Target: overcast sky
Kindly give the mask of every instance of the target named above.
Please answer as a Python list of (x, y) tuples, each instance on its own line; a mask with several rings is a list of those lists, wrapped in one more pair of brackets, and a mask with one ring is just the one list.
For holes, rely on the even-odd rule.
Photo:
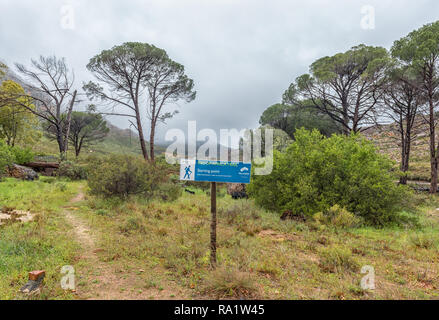
[[(146, 42), (165, 49), (172, 59), (184, 65), (189, 76), (194, 79), (198, 95), (196, 101), (178, 106), (181, 113), (167, 123), (170, 128), (186, 128), (188, 120), (197, 120), (198, 129), (256, 128), (262, 112), (271, 105), (280, 102), (283, 92), (296, 77), (308, 71), (308, 67), (315, 59), (346, 50), (361, 43), (389, 48), (396, 39), (425, 24), (439, 19), (439, 2), (435, 0), (382, 0), (378, 1), (332, 0), (283, 1), (279, 0), (156, 0), (152, 1), (132, 0), (117, 1), (113, 0), (0, 0), (0, 58), (10, 65), (16, 62), (28, 64), (31, 58), (53, 54), (66, 58), (69, 65), (75, 71), (78, 89), (82, 87), (82, 81), (93, 80), (85, 67), (91, 57), (103, 50), (128, 41)], [(361, 22), (364, 16), (362, 8), (368, 5), (375, 9), (375, 29), (363, 29)], [(69, 8), (74, 8), (74, 29), (63, 28)], [(127, 127), (126, 120), (112, 117), (111, 121), (121, 127)], [(158, 140), (164, 139), (163, 126)]]

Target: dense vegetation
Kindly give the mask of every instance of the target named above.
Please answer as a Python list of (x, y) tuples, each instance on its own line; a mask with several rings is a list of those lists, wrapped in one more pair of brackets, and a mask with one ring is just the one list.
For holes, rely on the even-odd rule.
[(369, 142), (357, 135), (346, 137), (339, 135), (334, 135), (329, 138), (325, 138), (317, 131), (310, 132), (303, 129), (296, 131), (295, 140), (284, 153), (274, 152), (274, 168), (272, 174), (265, 176), (254, 176), (249, 192), (255, 197), (257, 203), (269, 210), (281, 212), (289, 210), (295, 213), (310, 217), (319, 212), (326, 213), (333, 205), (338, 205), (363, 218), (366, 224), (382, 225), (395, 220), (401, 207), (401, 201), (405, 194), (405, 189), (396, 185), (394, 176), (390, 171), (392, 164), (387, 158), (377, 153), (374, 146)]
[(146, 162), (139, 157), (123, 155), (111, 155), (113, 156), (102, 158), (96, 158), (90, 161), (88, 167), (88, 184), (92, 194), (108, 197), (119, 197), (126, 198), (132, 195), (140, 195), (144, 197), (151, 198), (160, 188), (160, 186), (168, 183), (168, 168), (158, 163), (153, 164)]
[(16, 147), (9, 146), (4, 142), (0, 139), (0, 173), (5, 173), (6, 169), (15, 163), (18, 164), (25, 164), (31, 161), (34, 157), (34, 155), (30, 149), (26, 148), (22, 148), (15, 146)]

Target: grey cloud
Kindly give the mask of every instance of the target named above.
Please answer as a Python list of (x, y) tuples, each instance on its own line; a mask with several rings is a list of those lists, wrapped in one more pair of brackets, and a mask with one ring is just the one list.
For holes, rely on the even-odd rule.
[[(78, 88), (85, 81), (93, 79), (85, 67), (89, 59), (100, 51), (127, 41), (148, 42), (165, 49), (173, 59), (185, 65), (188, 75), (195, 79), (198, 99), (190, 104), (182, 104), (177, 108), (182, 112), (168, 123), (168, 127), (185, 129), (188, 120), (198, 120), (198, 128), (256, 128), (260, 114), (269, 106), (280, 101), (283, 92), (295, 77), (307, 71), (309, 64), (319, 57), (336, 53), (361, 43), (390, 47), (394, 41), (426, 23), (437, 20), (439, 3), (434, 0), (407, 1), (371, 0), (366, 2), (347, 0), (332, 1), (324, 0), (295, 1), (221, 0), (161, 0), (151, 1), (129, 0), (124, 1), (106, 0), (49, 1), (0, 0), (1, 17), (0, 22), (0, 57), (10, 65), (14, 62), (28, 63), (30, 59), (41, 55), (55, 54), (66, 57), (69, 64), (75, 71)], [(71, 4), (75, 9), (76, 29), (64, 31), (60, 26), (60, 7), (65, 4)], [(376, 30), (363, 30), (360, 26), (362, 5), (373, 5), (376, 11)], [(123, 127), (128, 126), (124, 119), (112, 118), (112, 122)], [(165, 126), (161, 126), (159, 139), (163, 139)]]

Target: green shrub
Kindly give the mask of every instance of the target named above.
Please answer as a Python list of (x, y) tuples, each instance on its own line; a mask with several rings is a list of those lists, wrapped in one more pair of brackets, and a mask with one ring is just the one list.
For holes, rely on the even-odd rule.
[(27, 148), (11, 147), (11, 151), (14, 157), (14, 161), (16, 164), (23, 165), (25, 164), (33, 161), (35, 155), (34, 154), (31, 150), (32, 149)]
[(314, 220), (318, 223), (339, 228), (350, 228), (360, 225), (361, 219), (345, 209), (337, 205), (335, 205), (328, 210), (324, 212), (320, 212), (314, 215)]
[(326, 272), (337, 273), (347, 271), (357, 272), (359, 269), (359, 263), (352, 257), (352, 253), (349, 249), (345, 249), (335, 247), (331, 248), (323, 249), (320, 253), (320, 263), (319, 265), (322, 270)]
[(174, 201), (181, 197), (182, 193), (182, 188), (177, 184), (169, 183), (166, 183), (159, 185), (157, 190), (155, 193), (155, 197), (156, 197), (165, 201), (170, 202)]
[(85, 167), (74, 163), (69, 161), (62, 161), (60, 165), (58, 170), (57, 171), (57, 176), (59, 177), (63, 177), (68, 178), (72, 180), (82, 180), (87, 179), (87, 171)]
[(67, 184), (63, 182), (58, 182), (54, 184), (56, 185), (55, 186), (59, 191), (63, 192), (67, 191), (68, 187), (67, 189)]
[(410, 241), (415, 247), (420, 248), (426, 249), (430, 249), (434, 248), (438, 246), (438, 241), (436, 237), (430, 234), (424, 234), (418, 233), (410, 237)]
[(402, 206), (402, 201), (409, 194), (406, 188), (395, 184), (395, 178), (391, 172), (392, 164), (390, 160), (384, 156), (378, 154), (372, 143), (357, 135), (346, 136), (334, 135), (329, 138), (325, 138), (316, 130), (312, 132), (302, 129), (297, 131), (295, 140), (284, 153), (274, 152), (274, 159), (273, 172), (266, 176), (254, 176), (251, 184), (248, 189), (250, 195), (254, 197), (257, 203), (267, 209), (281, 213), (287, 210), (310, 217), (319, 212), (327, 212), (332, 206), (337, 205), (362, 218), (366, 224), (375, 225), (384, 225), (398, 220), (398, 216)]
[(135, 216), (129, 216), (126, 220), (124, 224), (119, 227), (120, 231), (128, 234), (132, 232), (139, 232), (144, 233), (146, 229), (144, 223), (144, 222), (141, 217)]
[(40, 182), (41, 181), (48, 184), (54, 184), (56, 182), (56, 178), (54, 177), (44, 177), (44, 176), (40, 178)]
[(167, 176), (165, 168), (161, 165), (156, 164), (152, 164), (139, 157), (122, 155), (114, 155), (106, 157), (93, 159), (87, 168), (88, 184), (92, 194), (108, 197), (115, 197), (125, 198), (131, 195), (141, 195), (148, 198), (153, 197), (155, 192), (158, 190), (160, 185), (167, 182)]
[(246, 224), (250, 221), (255, 221), (261, 219), (261, 215), (260, 210), (258, 207), (254, 205), (250, 202), (242, 202), (239, 204), (235, 204), (227, 208), (222, 207), (218, 211), (218, 216), (220, 219), (224, 219), (227, 224), (232, 225), (241, 225)]
[(0, 140), (0, 175), (5, 173), (8, 166), (12, 165), (14, 161), (14, 156), (10, 149), (4, 142)]

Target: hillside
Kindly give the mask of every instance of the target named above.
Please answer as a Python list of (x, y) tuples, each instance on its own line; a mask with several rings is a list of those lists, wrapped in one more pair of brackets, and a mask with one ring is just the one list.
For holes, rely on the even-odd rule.
[[(114, 125), (108, 122), (109, 133), (105, 139), (88, 148), (84, 148), (81, 154), (82, 157), (88, 154), (124, 154), (141, 155), (141, 152), (137, 134), (129, 129), (121, 129)], [(58, 156), (58, 149), (56, 142), (49, 139), (47, 137), (43, 136), (39, 142), (32, 146), (32, 150), (39, 155), (49, 155)], [(165, 148), (155, 145), (156, 155), (163, 153)], [(70, 157), (74, 157), (74, 151), (70, 152)]]
[[(429, 137), (429, 129), (427, 124), (421, 119), (417, 120), (416, 139), (412, 142), (412, 146), (410, 159), (409, 180), (420, 181), (429, 181), (430, 179)], [(396, 162), (395, 167), (398, 168), (401, 161), (401, 149), (398, 133), (394, 124), (387, 125), (375, 126), (364, 131), (363, 133), (366, 138), (374, 142), (380, 152), (389, 156), (392, 160)]]

